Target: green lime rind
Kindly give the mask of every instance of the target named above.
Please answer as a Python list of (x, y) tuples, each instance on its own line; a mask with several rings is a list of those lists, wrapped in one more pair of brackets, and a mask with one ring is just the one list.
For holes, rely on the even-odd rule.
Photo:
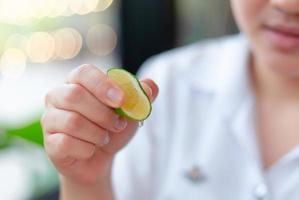
[(148, 113), (144, 118), (140, 119), (135, 118), (129, 115), (121, 108), (116, 108), (115, 111), (119, 116), (123, 116), (129, 119), (136, 121), (143, 121), (147, 119), (150, 115), (152, 111), (152, 105), (150, 99), (143, 88), (140, 82), (136, 76), (129, 72), (124, 69), (116, 67), (112, 67), (107, 71), (108, 77), (110, 72), (114, 70), (121, 70), (126, 73), (130, 76), (131, 76), (133, 80), (134, 80), (138, 83), (139, 87), (143, 94), (145, 96), (149, 103), (150, 108)]
[(119, 115), (120, 116), (126, 116), (125, 112), (120, 108), (116, 108), (115, 111), (115, 113)]

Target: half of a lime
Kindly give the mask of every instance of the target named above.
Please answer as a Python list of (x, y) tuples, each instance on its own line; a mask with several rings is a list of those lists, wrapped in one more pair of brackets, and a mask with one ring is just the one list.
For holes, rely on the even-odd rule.
[(139, 81), (134, 75), (127, 71), (123, 69), (117, 68), (110, 68), (107, 73), (108, 77), (112, 79), (124, 92), (125, 94), (125, 101), (123, 105), (119, 108), (116, 109), (116, 111), (119, 115), (128, 117), (129, 118), (138, 121), (142, 121), (149, 117), (150, 114), (152, 109), (151, 103), (148, 97), (142, 87)]

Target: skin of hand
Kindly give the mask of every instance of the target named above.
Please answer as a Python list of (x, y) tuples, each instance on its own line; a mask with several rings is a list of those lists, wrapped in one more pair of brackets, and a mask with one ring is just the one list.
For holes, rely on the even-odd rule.
[[(100, 191), (97, 187), (110, 188), (111, 170), (114, 156), (129, 142), (134, 135), (138, 127), (138, 122), (134, 121), (118, 116), (113, 109), (120, 107), (124, 102), (126, 97), (123, 91), (104, 73), (99, 69), (91, 65), (83, 65), (70, 72), (66, 79), (66, 83), (54, 89), (47, 94), (45, 100), (46, 108), (42, 118), (42, 125), (44, 132), (44, 143), (46, 152), (56, 168), (59, 172), (61, 181), (61, 187), (63, 192), (68, 193), (64, 190), (73, 190), (69, 187), (76, 187), (80, 188), (81, 192), (86, 188), (86, 192), (93, 193), (88, 188)], [(151, 80), (148, 79), (141, 81), (142, 86), (152, 102), (157, 97), (158, 91), (158, 86)]]

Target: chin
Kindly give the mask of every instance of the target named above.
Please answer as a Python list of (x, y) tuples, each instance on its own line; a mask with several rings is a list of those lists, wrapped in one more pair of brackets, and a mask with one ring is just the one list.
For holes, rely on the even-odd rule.
[(253, 54), (256, 59), (261, 67), (266, 67), (270, 68), (274, 72), (279, 75), (288, 77), (289, 78), (294, 78), (299, 79), (299, 54), (293, 52), (293, 53), (282, 51), (279, 49), (274, 48), (266, 44), (262, 46), (263, 42), (258, 43), (260, 44), (255, 43), (255, 44), (252, 49), (253, 49)]
[(268, 67), (273, 70), (276, 74), (287, 77), (288, 78), (294, 78), (299, 79), (299, 61), (298, 59), (299, 57), (295, 58), (291, 58), (287, 56), (283, 55), (276, 54), (272, 55), (265, 55), (263, 59), (266, 61), (262, 62), (266, 64), (263, 64), (267, 67)]

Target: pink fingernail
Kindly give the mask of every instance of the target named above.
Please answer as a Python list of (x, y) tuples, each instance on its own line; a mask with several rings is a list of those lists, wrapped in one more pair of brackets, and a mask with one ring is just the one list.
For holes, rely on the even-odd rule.
[(122, 91), (121, 91), (118, 89), (114, 88), (110, 88), (107, 92), (107, 96), (109, 100), (111, 103), (119, 105), (121, 102), (123, 97), (122, 96)]
[(116, 123), (114, 127), (117, 131), (120, 131), (124, 129), (125, 127), (126, 129), (127, 124), (127, 120), (123, 118), (119, 118)]

